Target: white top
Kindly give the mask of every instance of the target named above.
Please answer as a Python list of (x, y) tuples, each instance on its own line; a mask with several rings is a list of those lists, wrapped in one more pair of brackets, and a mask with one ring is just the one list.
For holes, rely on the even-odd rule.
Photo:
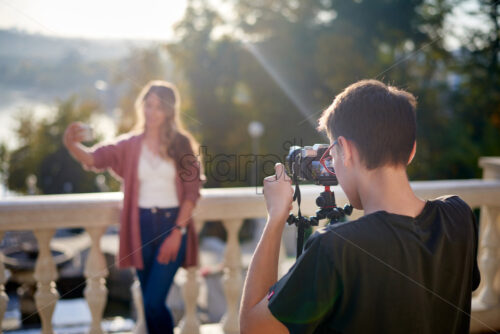
[(172, 160), (166, 160), (161, 157), (156, 155), (149, 150), (147, 146), (143, 143), (139, 160), (138, 172), (139, 184), (139, 196), (138, 203), (140, 208), (150, 208), (154, 207), (163, 208), (170, 208), (179, 206), (177, 195), (175, 179), (176, 175), (176, 168)]

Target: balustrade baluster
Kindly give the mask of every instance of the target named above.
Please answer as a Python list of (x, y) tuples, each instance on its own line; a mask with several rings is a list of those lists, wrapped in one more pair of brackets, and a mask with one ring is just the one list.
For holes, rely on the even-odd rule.
[(228, 334), (239, 333), (239, 306), (243, 283), (242, 273), (241, 254), (239, 245), (238, 234), (243, 222), (243, 219), (231, 219), (222, 221), (227, 231), (227, 241), (225, 253), (224, 266), (223, 286), (226, 298), (227, 310), (221, 321), (223, 327), (224, 333)]
[(498, 305), (500, 302), (500, 298), (494, 287), (494, 281), (500, 267), (500, 259), (498, 253), (499, 249), (500, 249), (498, 233), (497, 220), (500, 214), (500, 208), (495, 208), (484, 206), (481, 213), (486, 216), (481, 221), (487, 225), (483, 228), (483, 232), (480, 244), (482, 249), (482, 253), (479, 262), (481, 277), (483, 284), (482, 288), (479, 294), (479, 299), (484, 306), (491, 307)]
[(198, 267), (191, 267), (186, 269), (186, 275), (184, 283), (182, 287), (182, 294), (184, 299), (185, 311), (184, 316), (179, 325), (180, 331), (181, 334), (200, 334), (200, 322), (197, 316), (196, 310), (197, 304), (197, 300), (199, 292), (200, 280), (198, 274)]
[(87, 301), (92, 317), (91, 326), (89, 330), (89, 334), (102, 334), (103, 332), (101, 326), (102, 317), (107, 300), (108, 290), (106, 286), (106, 278), (108, 275), (108, 271), (106, 262), (100, 246), (100, 240), (106, 229), (105, 227), (90, 227), (85, 229), (91, 238), (91, 248), (86, 262), (84, 274), (86, 278), (86, 287), (84, 291), (84, 295)]
[(136, 277), (131, 287), (131, 291), (134, 305), (136, 310), (136, 317), (137, 315), (136, 324), (133, 333), (136, 334), (147, 334), (145, 315), (141, 288), (139, 280)]
[(36, 307), (42, 323), (42, 334), (53, 334), (52, 322), (52, 318), (55, 307), (59, 297), (55, 282), (58, 276), (56, 266), (53, 259), (50, 247), (50, 241), (55, 232), (55, 229), (45, 229), (41, 230), (33, 230), (38, 243), (39, 253), (36, 263), (34, 277), (37, 283), (37, 290), (35, 294), (35, 299)]

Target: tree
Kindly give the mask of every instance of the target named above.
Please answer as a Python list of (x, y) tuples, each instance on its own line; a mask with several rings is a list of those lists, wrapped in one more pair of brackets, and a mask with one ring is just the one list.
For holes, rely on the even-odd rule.
[[(457, 146), (456, 151), (460, 150), (461, 160), (459, 172), (466, 177), (480, 176), (477, 166), (477, 159), (482, 155), (500, 155), (500, 100), (500, 68), (499, 64), (500, 50), (500, 16), (499, 9), (500, 5), (498, 1), (479, 1), (477, 10), (469, 14), (479, 19), (486, 23), (487, 29), (472, 29), (466, 36), (462, 36), (462, 49), (457, 53), (453, 65), (456, 81), (450, 96), (449, 102), (456, 114), (453, 126), (457, 131), (456, 136), (458, 143), (452, 143)], [(464, 142), (467, 137), (467, 145), (458, 145)]]
[[(187, 125), (207, 149), (212, 157), (222, 154), (234, 154), (238, 152), (243, 152), (250, 147), (246, 133), (249, 107), (246, 100), (237, 99), (245, 88), (240, 86), (240, 69), (242, 65), (241, 51), (231, 38), (212, 39), (212, 34), (221, 21), (217, 13), (201, 3), (199, 9), (191, 3), (186, 12), (184, 20), (178, 24), (175, 30), (178, 41), (165, 46), (176, 66), (180, 68), (186, 84), (181, 84), (183, 100), (183, 112)], [(215, 165), (206, 164), (206, 173), (208, 177), (208, 186), (247, 185), (249, 180), (238, 181), (215, 170)], [(233, 159), (226, 159), (233, 171), (237, 168), (237, 162)], [(204, 157), (206, 162), (209, 157)]]
[(0, 176), (2, 184), (2, 185), (6, 185), (8, 174), (8, 169), (9, 151), (6, 144), (2, 142), (0, 142)]
[[(282, 143), (289, 141), (302, 145), (325, 142), (326, 138), (315, 131), (315, 123), (322, 111), (344, 87), (360, 79), (373, 78), (413, 91), (419, 100), (418, 117), (419, 127), (424, 130), (419, 133), (418, 163), (412, 164), (409, 171), (412, 177), (424, 179), (454, 177), (456, 172), (450, 172), (450, 165), (460, 165), (461, 157), (451, 150), (456, 134), (448, 125), (454, 118), (446, 104), (449, 93), (447, 68), (453, 55), (443, 48), (443, 22), (456, 1), (436, 0), (355, 1), (317, 0), (302, 1), (268, 0), (252, 1), (248, 0), (230, 1), (237, 12), (232, 21), (224, 20), (222, 15), (202, 1), (191, 0), (183, 20), (176, 29), (178, 41), (167, 46), (170, 55), (185, 77), (192, 112), (201, 123), (197, 128), (204, 143), (217, 152), (249, 152), (249, 140), (244, 127), (251, 120), (260, 120), (268, 130), (262, 139), (263, 153), (286, 154)], [(249, 96), (244, 104), (234, 102), (240, 87)], [(468, 141), (463, 139), (462, 146), (467, 149)]]
[[(99, 191), (95, 181), (95, 173), (84, 171), (80, 164), (71, 157), (62, 143), (62, 136), (66, 128), (71, 122), (78, 121), (88, 123), (92, 114), (100, 108), (95, 102), (89, 101), (78, 102), (78, 98), (74, 96), (66, 100), (57, 102), (57, 110), (54, 117), (40, 120), (35, 119), (32, 111), (24, 110), (17, 119), (17, 126), (16, 133), (20, 142), (20, 147), (10, 152), (8, 171), (8, 185), (9, 189), (24, 193), (28, 191), (26, 183), (28, 176), (35, 175), (37, 180), (37, 187), (41, 193), (46, 194), (81, 192), (94, 192)], [(117, 184), (108, 177), (108, 183), (111, 189), (118, 189)]]
[(113, 81), (115, 85), (122, 86), (122, 95), (119, 101), (119, 108), (121, 112), (118, 128), (117, 130), (118, 134), (127, 132), (131, 130), (136, 122), (135, 107), (135, 100), (144, 86), (151, 80), (166, 80), (167, 74), (165, 61), (162, 57), (161, 48), (155, 47), (151, 47), (142, 49), (138, 48), (132, 49), (128, 57), (114, 65), (120, 69), (115, 71)]

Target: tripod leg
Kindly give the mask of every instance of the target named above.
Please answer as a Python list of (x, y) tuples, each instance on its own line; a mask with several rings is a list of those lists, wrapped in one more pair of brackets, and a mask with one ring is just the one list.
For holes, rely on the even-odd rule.
[(303, 223), (299, 222), (297, 225), (298, 230), (297, 231), (297, 247), (296, 258), (297, 258), (302, 254), (304, 238), (305, 230)]

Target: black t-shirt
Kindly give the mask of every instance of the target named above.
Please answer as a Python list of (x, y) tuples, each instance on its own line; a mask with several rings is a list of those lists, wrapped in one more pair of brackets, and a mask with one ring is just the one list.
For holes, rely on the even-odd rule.
[(471, 301), (471, 294), (479, 284), (480, 278), (477, 263), (478, 227), (470, 207), (458, 197), (453, 196), (427, 201), (421, 214), (415, 218), (378, 211), (351, 222), (334, 224), (321, 229), (310, 237), (301, 256), (287, 274), (271, 288), (268, 296), (270, 312), (293, 333), (459, 333), (469, 333)]

